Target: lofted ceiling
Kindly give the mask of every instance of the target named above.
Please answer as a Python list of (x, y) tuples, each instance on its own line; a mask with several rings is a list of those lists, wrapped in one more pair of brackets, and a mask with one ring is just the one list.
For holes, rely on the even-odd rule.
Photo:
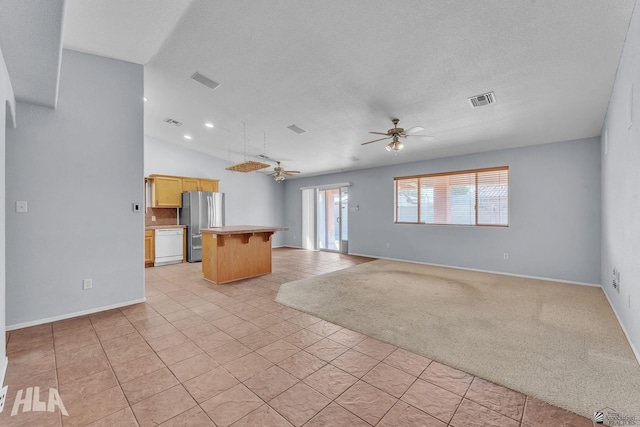
[[(283, 168), (303, 171), (302, 176), (392, 164), (505, 148), (599, 136), (635, 0), (512, 0), (456, 1), (424, 0), (302, 0), (66, 0), (64, 16), (64, 47), (145, 65), (145, 133), (149, 136), (216, 156), (232, 163), (258, 159), (261, 154), (282, 161)], [(377, 138), (368, 131), (387, 132), (394, 117), (400, 118), (400, 127), (422, 126), (433, 141), (407, 140), (398, 155), (385, 151), (385, 140), (364, 146), (360, 143)], [(493, 91), (496, 103), (472, 110), (468, 97)], [(214, 91), (190, 78), (196, 71), (220, 84)], [(298, 135), (286, 127), (295, 124), (307, 132)], [(168, 118), (183, 123), (179, 128), (163, 121)], [(17, 4), (17, 0), (0, 0), (0, 5)], [(215, 123), (214, 129), (205, 128), (205, 121)]]

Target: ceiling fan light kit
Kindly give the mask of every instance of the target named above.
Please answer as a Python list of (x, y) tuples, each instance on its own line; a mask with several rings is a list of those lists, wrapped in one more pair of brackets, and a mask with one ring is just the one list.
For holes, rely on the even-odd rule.
[(404, 144), (400, 142), (399, 138), (417, 137), (423, 140), (430, 140), (434, 137), (422, 135), (415, 135), (416, 132), (424, 131), (424, 128), (420, 126), (416, 126), (405, 130), (397, 126), (400, 120), (396, 118), (392, 119), (392, 121), (394, 128), (390, 129), (385, 133), (381, 132), (368, 132), (377, 135), (386, 135), (385, 137), (363, 143), (361, 145), (369, 144), (375, 142), (386, 140), (392, 138), (392, 142), (391, 142), (385, 146), (387, 151), (393, 151), (395, 154), (404, 148)]

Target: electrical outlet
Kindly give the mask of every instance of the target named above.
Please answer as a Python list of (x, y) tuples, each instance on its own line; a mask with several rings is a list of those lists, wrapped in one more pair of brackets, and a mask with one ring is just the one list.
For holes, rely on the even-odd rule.
[(0, 390), (0, 413), (2, 413), (6, 401), (6, 397), (8, 390), (8, 384), (1, 389)]
[(390, 248), (390, 243), (386, 243), (386, 248)]
[(83, 290), (91, 289), (92, 287), (92, 279), (84, 279), (83, 282)]
[(152, 222), (155, 222), (156, 220), (156, 216), (152, 216), (151, 219)]
[(503, 255), (503, 259), (506, 260), (510, 259), (509, 258), (509, 253), (505, 252)]

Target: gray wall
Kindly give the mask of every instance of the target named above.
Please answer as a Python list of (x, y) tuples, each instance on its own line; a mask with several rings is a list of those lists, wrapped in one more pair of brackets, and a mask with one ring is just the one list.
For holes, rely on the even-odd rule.
[[(245, 173), (231, 172), (224, 169), (229, 165), (226, 161), (147, 136), (145, 136), (145, 143), (144, 166), (145, 176), (152, 174), (162, 174), (216, 179), (220, 180), (219, 191), (225, 192), (225, 213), (226, 225), (255, 225), (282, 226), (284, 222), (284, 186), (273, 179), (260, 172)], [(272, 246), (279, 246), (283, 244), (284, 238), (283, 233), (279, 232), (273, 236)]]
[[(133, 213), (131, 204), (143, 202), (143, 66), (72, 51), (63, 50), (58, 105), (56, 110), (19, 102), (17, 109), (18, 128), (7, 130), (6, 165), (7, 327), (38, 323), (46, 319), (66, 317), (84, 312), (144, 299), (144, 275), (143, 212)], [(15, 203), (19, 200), (28, 201), (28, 213), (15, 213)], [(93, 290), (81, 290), (84, 278), (93, 278)]]
[[(636, 356), (640, 362), (640, 179), (640, 4), (637, 2), (626, 40), (602, 133), (603, 137), (602, 148), (602, 281), (603, 287), (627, 335), (635, 348)], [(614, 267), (620, 271), (620, 290), (619, 294), (612, 286)], [(629, 128), (630, 102), (633, 89), (633, 125)], [(629, 308), (628, 298), (632, 304)]]
[[(5, 159), (6, 134), (5, 129), (13, 124), (13, 120), (6, 121), (8, 117), (13, 118), (15, 111), (15, 101), (13, 91), (4, 59), (0, 48), (0, 224), (5, 224), (5, 186), (6, 182), (5, 173), (6, 164)], [(6, 299), (5, 295), (6, 273), (6, 231), (4, 226), (0, 226), (0, 338), (0, 389), (3, 385), (3, 374), (6, 368), (6, 334), (4, 333), (6, 325)]]
[[(349, 207), (360, 206), (358, 211), (349, 213), (349, 253), (382, 257), (593, 284), (600, 282), (600, 138), (591, 138), (462, 156), (286, 181), (286, 225), (291, 229), (286, 234), (286, 244), (301, 247), (301, 187), (333, 183), (352, 182), (349, 191)], [(394, 177), (499, 166), (510, 166), (510, 224), (509, 228), (429, 225), (394, 224)], [(509, 252), (509, 260), (502, 259), (505, 252)], [(406, 150), (397, 155), (410, 156)]]

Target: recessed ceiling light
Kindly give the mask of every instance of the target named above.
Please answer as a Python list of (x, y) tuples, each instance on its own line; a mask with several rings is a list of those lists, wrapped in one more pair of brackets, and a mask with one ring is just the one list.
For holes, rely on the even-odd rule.
[(214, 128), (214, 124), (209, 122), (208, 122), (204, 124), (206, 125), (205, 126), (209, 128)]
[(189, 140), (193, 139), (192, 138), (190, 135), (186, 134), (184, 136), (185, 139)]

